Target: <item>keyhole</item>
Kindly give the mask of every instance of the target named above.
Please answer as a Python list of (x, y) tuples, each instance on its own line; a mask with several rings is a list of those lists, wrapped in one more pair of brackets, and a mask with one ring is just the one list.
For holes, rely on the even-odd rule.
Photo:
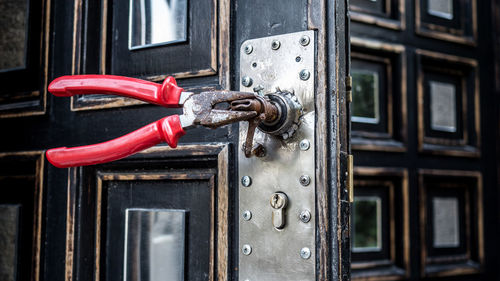
[(285, 218), (285, 213), (288, 202), (288, 198), (285, 193), (279, 192), (277, 192), (272, 195), (270, 199), (270, 204), (273, 209), (272, 210), (272, 223), (274, 227), (278, 230), (280, 230), (284, 228), (286, 223)]
[(273, 200), (272, 204), (273, 208), (278, 208), (278, 204), (279, 196), (280, 195), (276, 194), (273, 196)]

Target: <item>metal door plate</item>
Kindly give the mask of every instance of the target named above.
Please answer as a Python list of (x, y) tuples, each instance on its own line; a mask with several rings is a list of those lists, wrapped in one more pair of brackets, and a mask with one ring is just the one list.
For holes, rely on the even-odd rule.
[[(250, 77), (253, 84), (246, 88), (241, 81), (240, 91), (252, 91), (254, 87), (261, 86), (263, 94), (275, 92), (276, 88), (294, 93), (303, 107), (303, 113), (300, 119), (300, 126), (291, 138), (284, 140), (279, 137), (269, 135), (257, 130), (254, 141), (263, 145), (266, 150), (266, 156), (246, 158), (242, 146), (246, 136), (247, 124), (242, 122), (240, 128), (239, 161), (239, 176), (241, 180), (239, 186), (239, 281), (286, 280), (315, 280), (315, 163), (314, 132), (315, 118), (314, 114), (315, 34), (313, 30), (289, 34), (249, 40), (242, 44), (240, 52), (241, 77)], [(289, 200), (286, 212), (286, 223), (284, 229), (278, 230), (273, 227), (270, 199), (274, 192), (284, 192)], [(308, 176), (311, 181), (307, 184), (300, 181), (301, 176)], [(310, 213), (309, 218), (300, 218), (300, 214), (307, 214), (306, 210)]]

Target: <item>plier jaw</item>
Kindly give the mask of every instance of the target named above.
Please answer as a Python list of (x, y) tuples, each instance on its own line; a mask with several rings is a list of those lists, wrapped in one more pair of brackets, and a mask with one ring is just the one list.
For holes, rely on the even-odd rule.
[(215, 128), (237, 122), (252, 119), (259, 114), (255, 111), (239, 111), (231, 110), (231, 103), (239, 100), (255, 98), (255, 94), (251, 93), (232, 91), (210, 91), (197, 94), (190, 93), (182, 105), (183, 109), (183, 113), (180, 117), (180, 121), (183, 128), (186, 129), (199, 125), (211, 128)]
[(165, 141), (172, 148), (176, 147), (179, 138), (185, 135), (185, 130), (199, 125), (211, 128), (215, 128), (232, 123), (256, 118), (260, 113), (251, 110), (243, 111), (231, 109), (231, 103), (240, 100), (257, 98), (255, 94), (250, 93), (227, 91), (209, 91), (198, 93), (185, 92), (176, 82), (173, 77), (169, 77), (161, 84), (151, 82), (133, 78), (108, 75), (76, 75), (59, 77), (50, 84), (48, 89), (53, 95), (66, 97), (75, 95), (96, 94), (109, 94), (138, 99), (146, 102), (171, 108), (183, 107), (183, 114), (167, 116), (126, 135), (103, 143), (70, 148), (62, 147), (48, 150), (46, 154), (48, 159), (54, 166), (62, 168), (105, 163), (123, 158)]

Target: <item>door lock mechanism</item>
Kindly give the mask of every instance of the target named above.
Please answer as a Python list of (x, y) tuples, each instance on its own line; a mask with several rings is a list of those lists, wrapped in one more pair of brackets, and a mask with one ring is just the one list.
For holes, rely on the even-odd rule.
[(285, 193), (279, 192), (277, 192), (272, 195), (270, 200), (270, 204), (273, 209), (272, 214), (272, 222), (274, 227), (279, 230), (283, 229), (286, 223), (285, 212), (286, 208), (288, 204), (288, 198)]
[[(315, 35), (313, 30), (247, 40), (242, 45), (240, 51), (240, 62), (241, 72), (240, 91), (254, 91), (260, 98), (236, 101), (231, 104), (233, 110), (243, 112), (248, 110), (258, 112), (260, 119), (255, 119), (240, 123), (239, 164), (239, 172), (242, 179), (239, 191), (239, 211), (242, 215), (239, 222), (239, 238), (240, 248), (250, 245), (252, 250), (250, 256), (240, 251), (239, 260), (239, 280), (254, 280), (267, 281), (279, 279), (291, 281), (315, 280), (316, 259), (315, 220), (315, 116), (314, 107), (315, 85)], [(245, 176), (252, 179), (251, 185), (247, 183)]]

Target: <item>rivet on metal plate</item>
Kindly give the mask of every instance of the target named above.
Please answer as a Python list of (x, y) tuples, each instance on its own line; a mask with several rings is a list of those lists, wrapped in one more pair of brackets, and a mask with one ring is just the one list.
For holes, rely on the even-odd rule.
[(302, 175), (299, 180), (299, 182), (302, 184), (300, 185), (307, 186), (309, 185), (311, 180), (309, 176), (307, 175)]
[(251, 185), (252, 181), (250, 177), (248, 176), (244, 176), (241, 178), (241, 182), (243, 186), (248, 187)]
[(311, 252), (309, 248), (305, 247), (300, 250), (300, 256), (304, 259), (309, 259), (311, 255)]
[(302, 46), (307, 46), (309, 44), (310, 40), (309, 36), (305, 35), (303, 35), (300, 39), (299, 41)]
[(252, 78), (248, 77), (249, 76), (245, 76), (242, 78), (242, 82), (243, 86), (248, 87), (250, 87), (253, 83), (253, 82)]
[(311, 217), (311, 213), (307, 210), (303, 210), (300, 214), (299, 216), (300, 220), (304, 223), (308, 223), (310, 221)]
[(247, 55), (252, 53), (253, 50), (253, 46), (249, 44), (250, 45), (246, 45), (244, 49), (244, 51)]
[(281, 42), (277, 40), (273, 40), (271, 46), (272, 49), (275, 50), (279, 49), (281, 45)]
[(242, 250), (242, 251), (244, 255), (250, 255), (252, 251), (252, 249), (250, 245), (247, 244), (243, 245)]
[(242, 214), (244, 220), (248, 221), (252, 218), (252, 214), (251, 211), (247, 210)]
[(302, 151), (306, 151), (310, 148), (310, 144), (309, 140), (305, 139), (303, 139), (299, 144), (299, 146)]
[(304, 69), (302, 70), (301, 70), (299, 74), (300, 78), (300, 79), (305, 81), (309, 79), (310, 76), (310, 72), (308, 70)]

